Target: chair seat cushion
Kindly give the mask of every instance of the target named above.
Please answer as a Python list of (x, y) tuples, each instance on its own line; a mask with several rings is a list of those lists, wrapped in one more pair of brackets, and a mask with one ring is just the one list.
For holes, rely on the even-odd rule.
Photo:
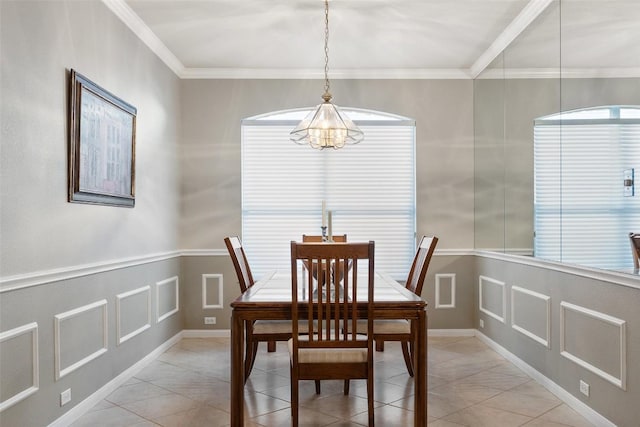
[[(299, 363), (367, 363), (368, 348), (349, 348), (345, 349), (339, 348), (303, 348), (298, 350), (298, 359)], [(293, 358), (293, 339), (288, 340), (288, 347), (290, 358)], [(366, 341), (368, 337), (360, 336), (356, 336), (356, 340), (361, 341)], [(299, 340), (308, 340), (308, 336), (300, 336)]]
[[(409, 321), (405, 319), (383, 319), (381, 320), (374, 320), (373, 324), (374, 334), (411, 334), (411, 326)], [(357, 333), (362, 334), (367, 334), (367, 320), (359, 320), (357, 324)]]
[[(292, 330), (292, 324), (291, 320), (259, 320), (253, 323), (253, 334), (291, 334)], [(308, 333), (308, 321), (300, 321), (298, 325), (300, 333)]]

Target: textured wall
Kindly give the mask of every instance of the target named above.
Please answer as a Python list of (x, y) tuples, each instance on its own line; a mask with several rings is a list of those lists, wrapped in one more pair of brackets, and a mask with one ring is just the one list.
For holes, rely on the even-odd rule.
[[(1, 136), (0, 191), (2, 195), (0, 210), (0, 273), (2, 277), (161, 252), (176, 250), (179, 208), (177, 163), (176, 159), (179, 117), (179, 86), (177, 77), (99, 1), (1, 1), (1, 12)], [(71, 67), (137, 108), (136, 175), (136, 207), (132, 209), (67, 203), (67, 79)]]
[[(180, 113), (178, 78), (100, 1), (4, 1), (0, 2), (1, 107), (0, 114), (1, 145), (0, 150), (0, 280), (0, 332), (11, 335), (0, 344), (0, 401), (7, 401), (35, 384), (33, 367), (38, 365), (39, 390), (0, 413), (1, 426), (46, 426), (182, 330), (181, 312), (169, 314), (175, 306), (175, 289), (181, 266), (177, 258), (156, 261), (130, 267), (122, 264), (114, 270), (86, 275), (77, 273), (85, 267), (176, 251), (179, 213), (177, 148)], [(67, 203), (67, 103), (68, 71), (71, 67), (137, 108), (136, 175), (136, 206), (132, 209)], [(71, 387), (72, 401), (60, 408), (60, 393)], [(40, 281), (39, 285), (10, 291), (3, 285), (30, 284)], [(37, 347), (31, 345), (37, 332)]]
[[(240, 123), (242, 119), (267, 112), (315, 105), (320, 102), (321, 82), (308, 80), (185, 80), (181, 82), (183, 122), (181, 143), (182, 201), (181, 247), (193, 249), (222, 249), (225, 235), (241, 234), (241, 146)], [(440, 239), (438, 249), (473, 248), (473, 86), (471, 80), (337, 80), (331, 83), (337, 105), (384, 111), (416, 119), (416, 217), (418, 234), (436, 234)]]

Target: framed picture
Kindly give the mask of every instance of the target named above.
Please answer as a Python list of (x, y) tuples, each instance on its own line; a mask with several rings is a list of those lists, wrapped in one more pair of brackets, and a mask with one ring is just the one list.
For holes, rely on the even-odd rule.
[(74, 202), (129, 207), (133, 207), (135, 203), (135, 152), (136, 108), (102, 88), (74, 70), (70, 71), (69, 135), (69, 186), (68, 201)]

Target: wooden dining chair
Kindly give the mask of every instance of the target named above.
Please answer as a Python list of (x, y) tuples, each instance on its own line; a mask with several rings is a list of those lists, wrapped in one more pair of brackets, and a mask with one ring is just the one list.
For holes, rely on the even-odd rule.
[[(410, 376), (414, 377), (413, 364), (413, 349), (416, 331), (412, 330), (411, 321), (402, 319), (374, 320), (374, 338), (377, 351), (384, 351), (384, 341), (400, 341), (404, 359), (407, 370)], [(419, 296), (421, 295), (429, 264), (438, 241), (438, 238), (434, 236), (423, 236), (420, 241), (405, 285), (407, 289)], [(358, 326), (358, 333), (366, 333), (366, 325), (362, 321)]]
[[(275, 345), (276, 341), (286, 341), (290, 339), (292, 332), (291, 321), (287, 320), (259, 320), (251, 322), (247, 322), (245, 326), (246, 332), (245, 371), (245, 382), (248, 378), (254, 365), (258, 348), (259, 342), (268, 342), (268, 352), (275, 352)], [(224, 241), (232, 260), (239, 283), (242, 294), (253, 285), (254, 281), (248, 261), (240, 240), (236, 235), (232, 237), (225, 237)], [(305, 325), (300, 328), (303, 330)]]
[(632, 253), (634, 264), (634, 269), (639, 271), (640, 267), (640, 233), (634, 233), (629, 233), (629, 237), (632, 249)]
[[(298, 243), (291, 241), (292, 306), (293, 334), (288, 344), (290, 358), (292, 426), (298, 426), (299, 380), (345, 379), (345, 394), (348, 394), (348, 379), (367, 379), (368, 416), (369, 426), (374, 426), (373, 391), (373, 298), (374, 276), (374, 242), (364, 243)], [(368, 335), (355, 334), (359, 318), (364, 314), (356, 309), (365, 302)], [(299, 281), (298, 274), (302, 262), (319, 265), (317, 282), (310, 270), (306, 269), (306, 277)], [(307, 321), (307, 331), (316, 325), (317, 333), (301, 335), (298, 326)], [(356, 292), (360, 279), (367, 282), (367, 295), (362, 288), (360, 293)], [(332, 274), (332, 266), (343, 266), (341, 274)], [(308, 297), (299, 299), (301, 295), (313, 296), (316, 285), (318, 298)], [(361, 267), (368, 276), (357, 275)]]

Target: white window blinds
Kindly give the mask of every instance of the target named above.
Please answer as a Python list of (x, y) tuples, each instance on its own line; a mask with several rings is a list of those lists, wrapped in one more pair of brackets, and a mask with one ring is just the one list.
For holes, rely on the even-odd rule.
[[(543, 258), (607, 269), (631, 269), (633, 265), (628, 233), (640, 231), (640, 197), (637, 177), (640, 170), (640, 120), (626, 117), (633, 116), (632, 111), (640, 111), (637, 107), (616, 107), (600, 107), (555, 115), (536, 120), (534, 131), (535, 185), (535, 256)], [(623, 183), (624, 171), (633, 168), (636, 172), (635, 197), (625, 197)]]
[(290, 142), (289, 133), (308, 111), (299, 110), (243, 120), (242, 129), (242, 240), (255, 277), (259, 278), (268, 271), (275, 269), (288, 270), (290, 266), (290, 240), (301, 240), (302, 234), (320, 235), (322, 200), (326, 201), (327, 210), (332, 211), (333, 234), (347, 234), (349, 241), (376, 241), (376, 269), (384, 271), (401, 280), (406, 279), (415, 250), (415, 168), (414, 157), (415, 125), (413, 121), (395, 116), (372, 117), (373, 112), (361, 112), (360, 116), (366, 115), (366, 120), (358, 120), (358, 111), (343, 109), (365, 133), (365, 139), (362, 143), (339, 150), (317, 150)]

